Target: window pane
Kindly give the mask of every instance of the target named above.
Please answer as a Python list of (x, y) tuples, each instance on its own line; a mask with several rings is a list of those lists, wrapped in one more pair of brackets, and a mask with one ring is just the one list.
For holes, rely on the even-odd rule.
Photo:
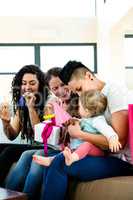
[(10, 73), (17, 72), (21, 67), (25, 65), (34, 63), (34, 47), (30, 47), (26, 46), (22, 47), (18, 46), (17, 47), (9, 46), (1, 46), (0, 49), (0, 73)]
[(8, 99), (10, 96), (11, 89), (11, 85), (14, 75), (0, 75), (0, 85), (2, 85), (2, 87), (0, 89), (0, 102), (3, 102), (3, 100)]
[(128, 67), (133, 67), (133, 52), (132, 54), (133, 50), (133, 37), (129, 38), (125, 38), (125, 66)]
[(94, 71), (94, 46), (89, 46), (90, 45), (86, 46), (46, 46), (41, 47), (41, 65), (42, 69), (46, 72), (49, 69), (53, 67), (62, 67), (70, 60), (74, 60), (82, 62), (82, 63), (88, 67), (93, 71)]

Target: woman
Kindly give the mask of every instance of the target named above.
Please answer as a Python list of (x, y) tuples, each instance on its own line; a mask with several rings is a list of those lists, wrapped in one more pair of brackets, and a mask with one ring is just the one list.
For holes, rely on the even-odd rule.
[(0, 183), (2, 183), (5, 177), (13, 162), (18, 160), (23, 151), (30, 149), (38, 149), (42, 148), (42, 144), (38, 145), (34, 142), (33, 125), (43, 120), (42, 116), (47, 95), (47, 89), (45, 89), (44, 80), (44, 74), (37, 65), (27, 65), (22, 67), (15, 76), (12, 82), (12, 101), (13, 105), (14, 115), (12, 121), (10, 115), (9, 107), (8, 103), (2, 103), (0, 107), (0, 117), (2, 121), (4, 131), (9, 140), (14, 140), (21, 133), (21, 142), (26, 144), (0, 144), (0, 148), (1, 152), (0, 157), (0, 169), (2, 173), (0, 173)]
[[(13, 189), (13, 190), (22, 191), (28, 194), (29, 198), (32, 199), (37, 199), (39, 194), (38, 191), (40, 190), (42, 182), (43, 176), (47, 171), (46, 168), (43, 167), (37, 164), (33, 161), (32, 160), (32, 155), (36, 153), (36, 154), (45, 156), (44, 155), (44, 150), (40, 151), (32, 150), (31, 151), (27, 151), (23, 153), (16, 166), (12, 171), (8, 178), (7, 179), (6, 184), (6, 188)], [(55, 101), (59, 103), (64, 109), (65, 110), (71, 111), (72, 115), (74, 116), (78, 116), (78, 113), (75, 112), (77, 105), (78, 100), (76, 95), (71, 94), (71, 93), (67, 86), (64, 85), (59, 78), (59, 73), (60, 75), (61, 68), (51, 68), (46, 74), (46, 84), (54, 96), (54, 97), (50, 98), (48, 102), (53, 101)], [(50, 149), (49, 148), (48, 155), (54, 155), (58, 153), (60, 151), (52, 149), (54, 150)]]
[[(72, 176), (79, 181), (88, 181), (110, 177), (116, 176), (120, 176), (133, 175), (133, 166), (129, 163), (131, 162), (129, 152), (127, 148), (128, 128), (128, 123), (127, 102), (125, 98), (127, 94), (123, 87), (120, 86), (113, 83), (106, 83), (96, 78), (96, 76), (85, 66), (81, 63), (76, 61), (69, 61), (64, 67), (61, 72), (60, 75), (61, 80), (66, 84), (74, 91), (80, 95), (82, 91), (83, 92), (88, 91), (93, 89), (98, 90), (104, 93), (108, 100), (108, 108), (105, 113), (105, 117), (112, 126), (117, 133), (120, 141), (122, 145), (123, 149), (119, 154), (113, 154), (112, 156), (102, 157), (94, 157), (88, 156), (81, 160), (72, 164), (71, 166), (66, 166), (63, 155), (61, 154), (57, 155), (51, 164), (45, 177), (44, 182), (44, 194), (43, 199), (48, 200), (63, 200), (65, 199), (68, 181), (68, 176)], [(90, 134), (80, 130), (79, 124), (78, 124), (68, 126), (68, 130), (71, 136), (82, 139), (83, 141), (87, 141), (92, 143), (100, 147), (108, 148), (109, 145), (104, 135), (100, 135)]]

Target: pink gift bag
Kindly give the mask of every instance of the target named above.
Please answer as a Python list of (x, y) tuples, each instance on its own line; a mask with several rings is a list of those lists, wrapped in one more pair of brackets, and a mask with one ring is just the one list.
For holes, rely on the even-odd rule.
[(54, 110), (55, 118), (55, 122), (57, 126), (60, 126), (64, 123), (70, 119), (71, 119), (71, 117), (68, 112), (65, 111), (58, 103), (54, 102), (52, 103)]
[(129, 125), (129, 142), (131, 154), (132, 162), (133, 160), (133, 104), (129, 104), (128, 107), (128, 111)]

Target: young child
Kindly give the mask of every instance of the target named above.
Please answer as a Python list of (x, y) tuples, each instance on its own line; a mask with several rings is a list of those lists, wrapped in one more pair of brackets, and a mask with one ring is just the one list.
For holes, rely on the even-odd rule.
[[(110, 125), (108, 125), (104, 117), (104, 113), (106, 109), (107, 105), (107, 99), (100, 91), (92, 90), (91, 91), (83, 92), (79, 98), (79, 113), (82, 118), (82, 119), (77, 122), (80, 123), (81, 130), (94, 134), (103, 134), (107, 139), (109, 143), (109, 148), (112, 152), (116, 152), (120, 150), (121, 146), (117, 134)], [(78, 139), (71, 138), (70, 143), (70, 148), (66, 147), (64, 151), (63, 152), (65, 159), (65, 161), (66, 165), (70, 165), (74, 162), (85, 157), (86, 155), (99, 156), (103, 156), (104, 154), (102, 150), (94, 145), (88, 142), (84, 142)], [(46, 158), (38, 156), (34, 156), (34, 160), (39, 164), (47, 166), (49, 166), (54, 158), (55, 157), (48, 157)]]

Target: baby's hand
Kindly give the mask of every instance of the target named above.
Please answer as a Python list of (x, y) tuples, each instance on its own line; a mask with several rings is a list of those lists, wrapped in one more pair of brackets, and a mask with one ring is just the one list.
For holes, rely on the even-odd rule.
[(110, 138), (109, 141), (109, 148), (111, 151), (112, 152), (118, 152), (122, 147), (121, 142), (120, 144), (119, 140), (117, 136), (114, 136)]

